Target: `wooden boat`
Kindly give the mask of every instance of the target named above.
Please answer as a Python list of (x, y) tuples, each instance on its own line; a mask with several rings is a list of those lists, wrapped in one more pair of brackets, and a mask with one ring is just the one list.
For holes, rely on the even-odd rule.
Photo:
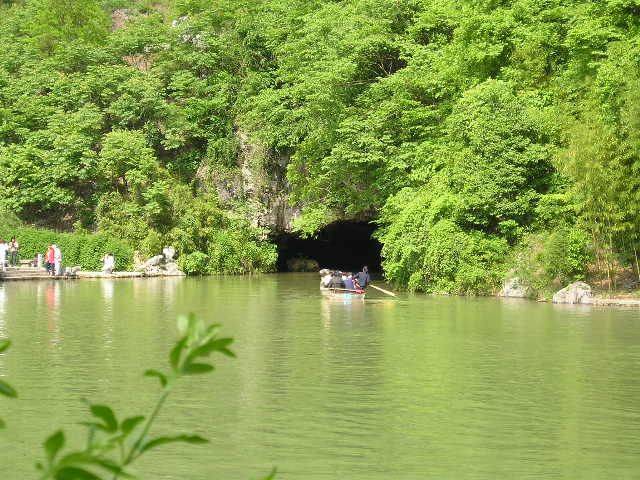
[(365, 297), (365, 290), (352, 290), (341, 288), (329, 288), (320, 286), (320, 290), (323, 295), (328, 297), (345, 300), (355, 299), (359, 299), (363, 300)]

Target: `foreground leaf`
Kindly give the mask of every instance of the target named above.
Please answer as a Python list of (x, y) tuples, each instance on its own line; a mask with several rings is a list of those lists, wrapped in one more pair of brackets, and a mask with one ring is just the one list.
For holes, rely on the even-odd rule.
[(111, 460), (94, 455), (86, 452), (74, 452), (65, 456), (59, 460), (58, 465), (59, 467), (68, 468), (77, 468), (81, 465), (89, 465), (96, 466), (125, 478), (133, 478), (131, 475), (124, 471), (122, 466)]
[(212, 339), (203, 345), (193, 350), (187, 357), (187, 361), (189, 362), (194, 359), (200, 357), (207, 356), (214, 351), (218, 351), (228, 356), (235, 357), (235, 354), (226, 347), (233, 342), (233, 338), (222, 338), (220, 339)]
[(162, 445), (179, 442), (193, 444), (199, 444), (208, 443), (208, 440), (200, 436), (196, 435), (179, 435), (177, 436), (163, 437), (159, 437), (149, 441), (142, 446), (140, 450), (140, 454), (144, 453), (144, 452)]
[(170, 354), (170, 364), (174, 370), (178, 371), (179, 362), (180, 364), (180, 359), (182, 352), (186, 345), (188, 337), (184, 337), (178, 341), (171, 351)]
[(61, 429), (56, 432), (48, 437), (44, 443), (44, 447), (47, 455), (48, 464), (52, 464), (55, 458), (59, 452), (63, 447), (65, 443), (65, 438), (64, 433)]
[(103, 429), (107, 432), (110, 433), (117, 431), (118, 423), (114, 413), (111, 408), (105, 405), (91, 405), (90, 408), (91, 412), (95, 417), (100, 419), (104, 421)]
[(186, 335), (188, 329), (189, 323), (189, 317), (185, 315), (180, 315), (177, 320), (177, 326), (178, 330), (181, 335)]
[(163, 388), (167, 385), (167, 378), (164, 374), (157, 370), (151, 369), (144, 372), (144, 376), (151, 377), (157, 377), (161, 384)]
[(93, 473), (87, 470), (77, 467), (65, 467), (56, 472), (55, 477), (56, 480), (103, 480)]
[(0, 394), (1, 394), (5, 396), (13, 398), (17, 397), (17, 391), (7, 383), (1, 380), (0, 381)]
[(262, 480), (272, 480), (275, 478), (277, 471), (278, 470), (274, 467), (270, 474), (268, 476), (263, 478)]
[(186, 375), (200, 374), (207, 373), (213, 370), (214, 368), (211, 364), (197, 363), (190, 363), (185, 365), (182, 369), (182, 373)]
[(136, 417), (131, 417), (124, 420), (121, 425), (121, 429), (122, 433), (126, 436), (130, 434), (141, 422), (145, 420), (145, 416), (134, 416)]

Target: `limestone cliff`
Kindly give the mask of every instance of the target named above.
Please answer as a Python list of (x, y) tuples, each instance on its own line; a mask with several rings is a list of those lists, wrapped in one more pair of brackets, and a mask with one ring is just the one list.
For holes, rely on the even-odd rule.
[(292, 231), (292, 222), (300, 213), (300, 209), (289, 205), (290, 186), (287, 180), (286, 173), (289, 157), (282, 154), (277, 154), (251, 141), (248, 133), (242, 130), (236, 132), (238, 144), (237, 166), (229, 168), (202, 164), (197, 173), (198, 187), (206, 191), (215, 191), (219, 199), (225, 203), (241, 202), (248, 206), (249, 215), (253, 224), (280, 233)]

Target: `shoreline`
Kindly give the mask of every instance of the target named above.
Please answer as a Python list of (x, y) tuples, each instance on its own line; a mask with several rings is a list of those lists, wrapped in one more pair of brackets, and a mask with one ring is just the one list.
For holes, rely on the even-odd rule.
[[(119, 271), (109, 274), (99, 271), (80, 271), (76, 272), (72, 275), (50, 276), (43, 271), (33, 271), (29, 272), (20, 272), (20, 275), (13, 275), (7, 276), (5, 272), (0, 272), (0, 282), (44, 280), (69, 280), (92, 279), (120, 279), (143, 278), (178, 277), (186, 277), (187, 275), (182, 272), (171, 272)], [(625, 297), (621, 298), (613, 297), (606, 297), (601, 294), (596, 294), (588, 301), (584, 301), (577, 303), (560, 303), (554, 302), (549, 298), (540, 298), (520, 296), (507, 296), (496, 293), (486, 296), (502, 299), (531, 301), (541, 303), (549, 303), (557, 305), (574, 305), (595, 306), (640, 308), (640, 296), (636, 297)], [(474, 297), (469, 295), (455, 295), (463, 297)]]
[(556, 305), (566, 305), (595, 306), (618, 307), (623, 307), (640, 308), (640, 297), (621, 298), (611, 297), (606, 297), (595, 295), (587, 301), (573, 302), (555, 302), (550, 298), (523, 297), (507, 296), (496, 294), (489, 295), (489, 296), (502, 299), (506, 299), (523, 300)]
[(44, 280), (69, 280), (92, 279), (98, 278), (111, 279), (144, 278), (171, 277), (185, 277), (186, 274), (179, 272), (175, 273), (169, 272), (150, 272), (122, 271), (114, 272), (110, 274), (99, 271), (79, 271), (69, 275), (61, 275), (55, 276), (49, 275), (44, 271), (19, 272), (17, 275), (15, 271), (9, 275), (5, 272), (0, 272), (0, 282)]

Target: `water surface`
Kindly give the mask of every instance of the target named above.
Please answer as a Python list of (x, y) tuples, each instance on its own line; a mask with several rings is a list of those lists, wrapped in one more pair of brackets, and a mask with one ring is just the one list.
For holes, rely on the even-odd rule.
[(640, 312), (635, 310), (557, 306), (524, 301), (416, 296), (404, 296), (396, 300), (372, 292), (365, 302), (324, 299), (318, 292), (316, 275), (283, 274), (247, 277), (62, 281), (0, 283), (0, 337), (10, 336), (14, 343), (8, 353), (0, 356), (0, 375), (9, 379), (21, 394), (18, 400), (0, 399), (0, 415), (9, 425), (0, 435), (0, 479), (35, 479), (34, 461), (40, 460), (42, 439), (61, 426), (74, 441), (83, 441), (77, 422), (87, 419), (81, 398), (114, 404), (122, 416), (148, 411), (157, 395), (156, 382), (141, 376), (143, 369), (165, 366), (167, 353), (176, 336), (175, 316), (190, 311), (210, 321), (224, 323), (224, 332), (235, 337), (236, 359), (219, 358), (215, 374), (188, 379), (171, 397), (156, 433), (195, 431), (212, 439), (210, 444), (196, 447), (168, 446), (144, 457), (135, 469), (146, 479), (256, 479), (277, 465), (280, 479), (349, 479), (640, 478)]

